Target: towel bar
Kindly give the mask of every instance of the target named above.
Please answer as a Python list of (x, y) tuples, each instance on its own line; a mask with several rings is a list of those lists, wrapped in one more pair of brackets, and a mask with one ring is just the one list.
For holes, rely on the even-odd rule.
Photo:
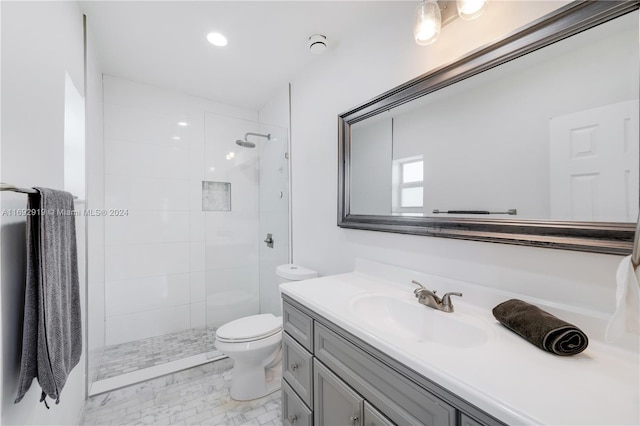
[(506, 211), (496, 211), (474, 210), (449, 210), (445, 211), (437, 209), (433, 209), (433, 214), (481, 214), (485, 215), (496, 214), (517, 215), (517, 209), (509, 209)]
[[(38, 191), (32, 188), (22, 188), (12, 185), (1, 182), (0, 183), (0, 191), (9, 191), (21, 193), (33, 194), (37, 194), (39, 192)], [(76, 200), (76, 202), (84, 202), (84, 200), (79, 200), (77, 196), (73, 195), (72, 195), (74, 200)]]
[(34, 194), (38, 192), (34, 189), (28, 188), (20, 188), (13, 185), (8, 184), (1, 182), (0, 183), (0, 191), (10, 191), (22, 193), (29, 193)]

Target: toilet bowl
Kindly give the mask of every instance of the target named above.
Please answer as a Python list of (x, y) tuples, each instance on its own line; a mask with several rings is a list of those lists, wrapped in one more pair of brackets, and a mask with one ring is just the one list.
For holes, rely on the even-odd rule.
[(282, 337), (282, 317), (277, 317), (271, 314), (261, 314), (242, 318), (230, 322), (219, 328), (216, 332), (215, 347), (234, 361), (230, 396), (236, 400), (248, 400), (260, 398), (268, 393), (265, 376), (265, 367), (274, 363), (276, 356), (280, 355), (280, 348)]
[[(230, 396), (235, 400), (248, 400), (260, 398), (270, 393), (266, 381), (266, 369), (280, 362), (281, 358), (282, 324), (282, 317), (271, 314), (259, 314), (238, 319), (225, 324), (216, 330), (215, 346), (218, 350), (230, 358), (234, 360)], [(276, 271), (280, 282), (302, 280), (316, 277), (317, 273), (308, 269), (289, 264), (279, 266)]]

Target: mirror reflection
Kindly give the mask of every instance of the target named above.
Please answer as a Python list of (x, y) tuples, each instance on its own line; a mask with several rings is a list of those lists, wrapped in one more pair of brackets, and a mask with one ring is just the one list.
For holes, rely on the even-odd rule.
[(639, 143), (638, 102), (640, 66), (638, 43), (638, 15), (636, 11), (388, 111), (351, 125), (349, 182), (350, 215), (479, 217), (571, 221), (634, 222), (638, 216), (639, 194)]

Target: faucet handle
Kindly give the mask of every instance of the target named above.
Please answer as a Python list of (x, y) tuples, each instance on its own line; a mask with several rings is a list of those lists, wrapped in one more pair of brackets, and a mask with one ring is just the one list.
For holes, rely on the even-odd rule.
[[(426, 288), (419, 282), (415, 280), (412, 280), (411, 283), (419, 286), (419, 288), (414, 290), (414, 295), (415, 293), (417, 297), (417, 294), (422, 290), (426, 290)], [(437, 293), (434, 291), (432, 291), (433, 294)]]
[(456, 292), (449, 292), (445, 294), (444, 294), (442, 298), (442, 305), (452, 307), (451, 301), (450, 298), (451, 296), (455, 296), (462, 297), (463, 295), (462, 293)]

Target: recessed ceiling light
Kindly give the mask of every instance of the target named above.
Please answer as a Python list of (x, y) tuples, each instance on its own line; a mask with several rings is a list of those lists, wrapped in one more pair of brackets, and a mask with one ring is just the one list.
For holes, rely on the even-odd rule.
[(173, 136), (172, 139), (176, 141), (180, 141), (178, 140), (182, 139), (178, 136)]
[(188, 123), (183, 121), (181, 121), (176, 124), (182, 127), (184, 127), (188, 126)]
[(207, 35), (207, 40), (212, 44), (219, 47), (226, 46), (227, 44), (227, 40), (225, 36), (221, 34), (216, 32), (212, 32)]

